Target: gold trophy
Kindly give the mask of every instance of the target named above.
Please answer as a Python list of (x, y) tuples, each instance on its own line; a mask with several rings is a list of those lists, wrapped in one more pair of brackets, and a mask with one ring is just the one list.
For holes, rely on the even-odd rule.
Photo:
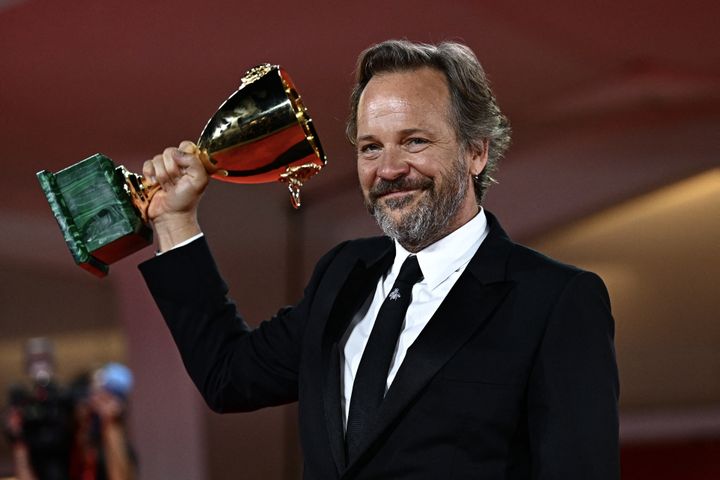
[[(254, 183), (282, 182), (287, 184), (293, 207), (299, 208), (301, 204), (300, 189), (304, 182), (319, 172), (327, 161), (309, 114), (287, 72), (278, 65), (263, 64), (247, 71), (238, 90), (223, 103), (204, 128), (197, 143), (199, 156), (211, 177), (222, 181), (245, 184)], [(152, 232), (148, 225), (147, 208), (152, 197), (160, 188), (159, 184), (150, 186), (145, 178), (113, 163), (109, 158), (101, 154), (96, 154), (80, 162), (55, 173), (42, 170), (37, 176), (76, 263), (83, 268), (100, 277), (107, 275), (110, 264), (152, 243)]]

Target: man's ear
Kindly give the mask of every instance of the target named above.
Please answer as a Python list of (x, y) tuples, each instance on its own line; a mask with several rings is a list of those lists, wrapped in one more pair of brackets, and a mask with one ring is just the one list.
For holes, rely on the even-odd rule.
[(476, 176), (480, 174), (484, 169), (487, 164), (488, 158), (488, 141), (483, 139), (482, 146), (482, 151), (474, 150), (468, 153), (469, 159), (469, 168), (471, 176)]

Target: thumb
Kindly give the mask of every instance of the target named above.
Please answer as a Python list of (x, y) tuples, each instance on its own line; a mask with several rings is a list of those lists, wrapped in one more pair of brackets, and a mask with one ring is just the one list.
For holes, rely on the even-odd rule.
[(186, 170), (196, 171), (201, 169), (205, 171), (199, 157), (200, 150), (191, 142), (182, 142), (179, 148), (174, 150), (172, 155), (177, 165)]
[[(213, 163), (208, 157), (206, 152), (202, 151), (195, 143), (186, 140), (179, 144), (178, 151), (183, 154), (187, 154), (200, 160), (200, 164), (206, 173), (210, 174), (214, 173), (217, 169)], [(188, 165), (178, 160), (178, 164), (186, 168), (196, 168), (195, 164)]]
[(195, 143), (186, 140), (181, 142), (179, 146), (179, 150), (185, 153), (189, 153), (191, 154), (198, 153), (199, 149), (197, 145)]

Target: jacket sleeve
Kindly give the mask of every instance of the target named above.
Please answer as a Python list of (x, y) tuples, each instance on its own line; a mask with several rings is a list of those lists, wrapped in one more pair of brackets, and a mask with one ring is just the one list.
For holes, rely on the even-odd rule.
[(614, 325), (607, 291), (601, 279), (593, 273), (581, 272), (572, 277), (558, 298), (548, 321), (532, 372), (528, 389), (528, 424), (534, 479), (551, 480), (608, 480), (619, 479), (618, 410), (619, 382), (614, 349)]
[(186, 246), (167, 252), (140, 265), (140, 269), (178, 348), (187, 371), (210, 408), (218, 412), (247, 411), (296, 401), (298, 396), (298, 374), (303, 333), (316, 292), (317, 286), (327, 267), (341, 247), (337, 247), (320, 260), (300, 302), (296, 306), (283, 308), (271, 319), (252, 330), (238, 314), (235, 304), (227, 298), (228, 288), (219, 273), (205, 239), (201, 238)]

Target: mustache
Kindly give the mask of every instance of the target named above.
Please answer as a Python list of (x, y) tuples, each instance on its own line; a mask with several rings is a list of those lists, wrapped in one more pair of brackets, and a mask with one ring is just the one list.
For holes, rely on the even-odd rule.
[(368, 196), (371, 201), (375, 201), (380, 197), (387, 194), (411, 190), (428, 190), (433, 188), (434, 184), (433, 180), (426, 177), (414, 179), (404, 177), (393, 179), (394, 180), (386, 180), (382, 179), (370, 189)]

